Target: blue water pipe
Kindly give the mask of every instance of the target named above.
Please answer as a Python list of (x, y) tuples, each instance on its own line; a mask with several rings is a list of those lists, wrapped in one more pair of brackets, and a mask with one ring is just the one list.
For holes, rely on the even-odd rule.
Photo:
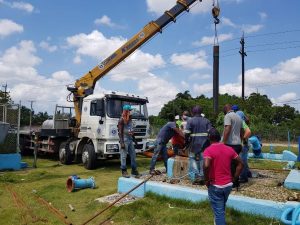
[(93, 177), (91, 177), (87, 179), (82, 179), (76, 175), (73, 175), (69, 177), (66, 184), (68, 192), (72, 192), (78, 189), (91, 188), (95, 188), (96, 184), (95, 185), (95, 181)]
[(300, 204), (296, 207), (292, 208), (290, 207), (284, 210), (281, 216), (281, 220), (284, 224), (289, 225), (300, 225)]

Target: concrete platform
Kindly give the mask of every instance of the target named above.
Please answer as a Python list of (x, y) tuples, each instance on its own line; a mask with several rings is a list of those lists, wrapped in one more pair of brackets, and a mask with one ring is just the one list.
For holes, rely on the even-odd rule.
[(262, 154), (258, 157), (253, 155), (255, 154), (251, 153), (248, 153), (248, 157), (250, 158), (265, 159), (271, 160), (284, 161), (297, 161), (298, 159), (297, 155), (290, 151), (286, 150), (284, 150), (282, 154), (264, 153), (260, 153)]
[(284, 183), (284, 186), (289, 189), (291, 189), (300, 190), (300, 171), (298, 170), (291, 170)]
[[(284, 210), (290, 207), (295, 207), (300, 203), (296, 202), (287, 202), (285, 203), (267, 200), (258, 199), (247, 197), (242, 196), (230, 195), (229, 200), (228, 198), (227, 206), (235, 209), (239, 211), (263, 216), (269, 218), (275, 218), (279, 220)], [(135, 190), (130, 195), (137, 197), (144, 197), (147, 192), (151, 192), (160, 195), (165, 196), (176, 199), (188, 200), (194, 202), (204, 201), (208, 200), (208, 195), (206, 190), (201, 190), (188, 187), (181, 186), (173, 184), (161, 183), (152, 181), (148, 181)], [(142, 180), (133, 178), (125, 178), (121, 177), (118, 181), (118, 192), (125, 193), (142, 182)]]

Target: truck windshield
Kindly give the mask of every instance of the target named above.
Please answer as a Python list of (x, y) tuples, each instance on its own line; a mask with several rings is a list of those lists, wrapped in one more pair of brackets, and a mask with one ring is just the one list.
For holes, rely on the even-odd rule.
[(119, 99), (112, 99), (108, 98), (107, 101), (107, 113), (109, 117), (114, 118), (120, 118), (122, 113), (122, 109), (125, 104), (131, 105), (131, 106), (133, 110), (131, 112), (132, 118), (139, 119), (146, 119), (148, 118), (148, 114), (147, 109), (146, 102), (142, 102)]

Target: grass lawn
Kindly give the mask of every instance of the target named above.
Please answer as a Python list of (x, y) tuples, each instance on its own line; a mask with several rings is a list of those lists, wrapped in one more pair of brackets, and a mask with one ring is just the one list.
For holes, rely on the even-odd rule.
[[(282, 154), (284, 150), (288, 150), (288, 146), (289, 145), (283, 146), (279, 146), (273, 145), (273, 149), (274, 153), (281, 154)], [(263, 145), (262, 150), (263, 152), (268, 153), (270, 152), (270, 148), (269, 144), (267, 145)], [(298, 154), (298, 147), (290, 146), (290, 149), (289, 150), (296, 154), (297, 156)]]
[[(81, 224), (98, 212), (105, 208), (107, 204), (95, 202), (94, 199), (115, 193), (117, 190), (117, 181), (120, 175), (119, 162), (118, 160), (107, 161), (99, 165), (96, 170), (88, 171), (83, 166), (76, 164), (67, 166), (61, 165), (56, 160), (38, 158), (37, 169), (29, 168), (23, 171), (3, 172), (0, 173), (0, 217), (1, 225), (10, 224), (64, 224), (43, 205), (36, 201), (36, 194), (49, 202), (56, 208), (61, 210), (73, 224)], [(136, 224), (141, 225), (152, 224), (170, 225), (179, 224), (184, 225), (203, 224), (213, 224), (213, 219), (212, 211), (208, 202), (194, 203), (157, 196), (149, 193), (146, 197), (130, 204), (118, 207), (113, 207), (88, 224), (117, 224), (117, 225)], [(231, 209), (227, 209), (227, 219), (228, 225), (243, 224), (253, 224), (257, 225), (274, 224), (281, 224), (277, 221), (241, 213)], [(97, 185), (97, 189), (85, 189), (70, 193), (66, 189), (65, 185), (68, 177), (75, 174), (82, 178), (94, 177)], [(150, 163), (150, 159), (140, 156), (137, 158), (140, 171), (147, 171)], [(15, 191), (29, 208), (24, 207), (18, 208), (9, 190)], [(22, 161), (26, 161), (31, 167), (33, 161), (31, 157), (24, 157)], [(75, 208), (74, 212), (69, 209), (69, 203)], [(107, 220), (107, 223), (100, 222)]]

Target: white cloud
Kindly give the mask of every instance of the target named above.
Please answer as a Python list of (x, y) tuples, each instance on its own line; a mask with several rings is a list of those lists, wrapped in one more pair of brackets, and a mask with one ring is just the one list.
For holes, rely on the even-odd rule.
[[(151, 12), (157, 15), (161, 15), (162, 14), (167, 10), (171, 9), (172, 7), (176, 5), (176, 0), (162, 0), (164, 1), (158, 0), (146, 0), (148, 12)], [(202, 2), (192, 5), (191, 9), (191, 13), (205, 13), (210, 11), (212, 7), (210, 1), (202, 1)]]
[[(214, 44), (215, 36), (205, 36), (199, 41), (197, 41), (193, 42), (194, 47), (195, 46), (199, 46), (210, 45)], [(233, 34), (231, 33), (227, 33), (229, 34), (222, 34), (218, 35), (218, 42), (220, 43), (225, 41), (230, 40), (233, 38)]]
[[(89, 34), (80, 34), (67, 38), (67, 41), (70, 47), (76, 48), (76, 55), (74, 59), (74, 63), (80, 63), (82, 59), (81, 56), (89, 56), (94, 58), (103, 60), (114, 52), (125, 43), (126, 39), (120, 37), (116, 37), (106, 38), (100, 31), (94, 31)], [(161, 55), (152, 55), (148, 53), (145, 53), (140, 50), (137, 50), (123, 62), (111, 71), (111, 79), (115, 81), (121, 81), (129, 79), (136, 80), (143, 76), (151, 70), (155, 68), (163, 67), (165, 63)]]
[(144, 96), (148, 96), (149, 102), (148, 106), (150, 114), (157, 115), (160, 111), (163, 106), (169, 101), (175, 98), (176, 95), (179, 91), (175, 88), (175, 85), (168, 81), (158, 77), (156, 75), (152, 74), (148, 74), (148, 76), (144, 76), (146, 77), (140, 79), (138, 83), (138, 90), (142, 92)]
[(255, 25), (242, 25), (242, 28), (241, 29), (247, 34), (248, 34), (252, 33), (257, 32), (263, 28), (264, 26), (261, 24), (257, 24)]
[(180, 83), (182, 88), (184, 89), (188, 89), (189, 88), (189, 84), (185, 81), (181, 81)]
[(111, 17), (110, 19), (107, 15), (103, 15), (101, 18), (95, 19), (94, 23), (97, 25), (104, 25), (110, 27), (121, 27), (111, 21)]
[(10, 48), (0, 55), (0, 80), (8, 84), (11, 97), (16, 103), (20, 101), (26, 105), (29, 100), (34, 100), (35, 111), (44, 111), (53, 112), (55, 104), (60, 104), (64, 105), (67, 104), (66, 99), (68, 92), (65, 86), (67, 84), (74, 83), (74, 78), (66, 71), (61, 71), (55, 72), (49, 77), (44, 76), (39, 74), (35, 67), (39, 65), (42, 61), (39, 57), (36, 56), (36, 49), (32, 41), (21, 41), (18, 45)]
[[(245, 79), (248, 85), (252, 86), (253, 87), (259, 87), (270, 86), (278, 84), (286, 83), (290, 83), (294, 82), (299, 81), (300, 75), (300, 56), (293, 58), (280, 63), (272, 68), (256, 68), (250, 69), (245, 72)], [(238, 79), (241, 80), (241, 74)]]
[(11, 8), (16, 9), (23, 10), (29, 13), (33, 12), (34, 10), (34, 6), (29, 3), (20, 1), (8, 2), (10, 1), (1, 0), (0, 3), (1, 3)]
[(16, 23), (11, 20), (5, 19), (0, 19), (0, 37), (4, 37), (10, 35), (14, 33), (19, 33), (23, 32), (24, 29), (23, 26)]
[(49, 52), (54, 52), (58, 49), (56, 45), (52, 45), (52, 46), (47, 42), (44, 41), (40, 42), (39, 46), (43, 49), (47, 50)]
[(220, 19), (222, 25), (229, 26), (235, 28), (238, 26), (229, 19), (230, 18), (222, 17), (221, 20)]
[(193, 86), (193, 90), (196, 95), (198, 95), (198, 96), (203, 94), (204, 95), (212, 95), (213, 87), (212, 83), (208, 83), (204, 84), (198, 85), (200, 84), (194, 84)]
[(293, 100), (297, 99), (297, 94), (293, 92), (290, 92), (286, 93), (278, 97), (279, 98), (272, 99), (272, 102), (275, 104), (283, 105), (284, 104), (288, 104), (289, 101), (293, 101)]
[[(123, 62), (111, 71), (109, 75), (110, 82), (130, 82), (130, 80), (135, 80), (137, 84), (136, 90), (141, 93), (135, 93), (149, 97), (149, 114), (157, 114), (165, 103), (174, 97), (178, 92), (175, 84), (171, 84), (170, 82), (151, 73), (150, 71), (164, 66), (165, 62), (160, 54), (153, 55), (139, 50), (137, 50)], [(101, 58), (103, 60), (114, 52), (123, 44), (125, 43), (126, 39), (119, 37), (112, 37), (108, 38), (98, 31), (94, 31), (89, 34), (79, 34), (66, 38), (70, 48), (75, 48), (76, 55), (74, 59), (80, 61), (82, 56), (88, 56), (97, 59)], [(103, 87), (96, 86), (99, 90), (103, 90)]]
[(181, 66), (185, 68), (196, 70), (201, 69), (211, 68), (206, 60), (207, 58), (206, 52), (202, 50), (194, 54), (188, 53), (178, 54), (176, 53), (171, 55), (171, 61), (174, 65)]
[(260, 15), (261, 20), (265, 20), (267, 17), (268, 16), (267, 13), (263, 12), (259, 12), (259, 17)]
[(24, 2), (13, 2), (11, 5), (12, 8), (14, 8), (18, 9), (23, 10), (30, 13), (33, 12), (34, 8), (34, 6), (28, 3)]
[(165, 63), (161, 55), (160, 54), (152, 55), (148, 53), (145, 53), (139, 50), (135, 50), (137, 51), (134, 53), (126, 59), (126, 61), (121, 64), (111, 72), (111, 79), (115, 81), (132, 80), (137, 80), (141, 78), (146, 74), (153, 69), (162, 67), (166, 64)]
[(118, 48), (123, 44), (125, 43), (126, 39), (125, 39), (121, 37), (115, 37), (107, 38), (100, 32), (96, 30), (94, 30), (89, 34), (85, 34), (83, 33), (72, 36), (67, 38), (67, 42), (70, 47), (75, 48), (76, 48), (76, 56), (88, 56), (92, 57), (96, 59), (102, 59), (102, 60), (110, 55)]
[(207, 79), (211, 78), (211, 75), (207, 74), (204, 74), (195, 73), (191, 74), (188, 78), (190, 80)]

